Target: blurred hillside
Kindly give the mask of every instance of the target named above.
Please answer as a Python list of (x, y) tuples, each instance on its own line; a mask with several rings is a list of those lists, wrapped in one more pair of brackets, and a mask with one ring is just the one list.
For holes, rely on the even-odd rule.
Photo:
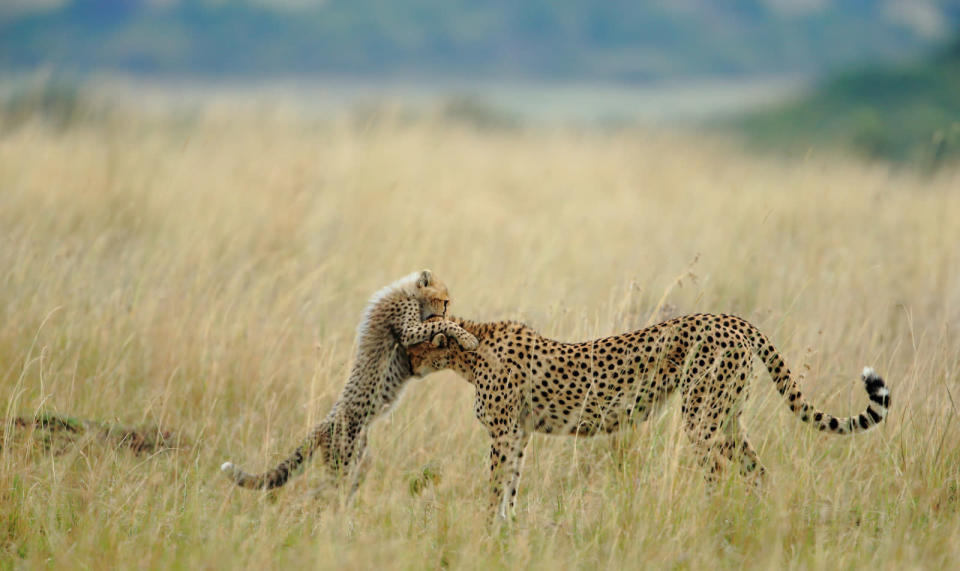
[(111, 70), (144, 73), (245, 75), (320, 74), (403, 74), (538, 77), (633, 80), (688, 75), (816, 73), (865, 61), (901, 58), (924, 51), (960, 20), (960, 0), (901, 2), (873, 0), (735, 0), (719, 3), (704, 0), (575, 2), (571, 0), (525, 0), (521, 2), (460, 0), (6, 0), (0, 4), (0, 69), (19, 70), (45, 65), (68, 71)]
[(827, 79), (808, 96), (799, 101), (744, 118), (742, 125), (752, 140), (761, 145), (803, 149), (813, 145), (845, 146), (869, 157), (933, 167), (960, 159), (960, 34), (950, 46), (933, 56), (912, 64), (870, 67), (838, 74)]

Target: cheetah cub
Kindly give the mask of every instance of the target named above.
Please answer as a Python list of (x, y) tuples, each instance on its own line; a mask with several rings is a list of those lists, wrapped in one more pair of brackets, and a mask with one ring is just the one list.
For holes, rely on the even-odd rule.
[(427, 269), (404, 277), (376, 292), (368, 303), (357, 333), (357, 349), (353, 365), (343, 391), (326, 418), (315, 427), (295, 451), (272, 470), (256, 475), (247, 473), (231, 462), (224, 463), (220, 469), (241, 487), (252, 489), (271, 489), (283, 486), (292, 476), (297, 475), (318, 449), (324, 464), (338, 481), (347, 473), (352, 477), (351, 489), (355, 488), (366, 445), (366, 427), (395, 403), (412, 372), (405, 347), (425, 341), (441, 333), (455, 338), (464, 351), (474, 351), (479, 343), (476, 337), (455, 323), (445, 319), (449, 298), (447, 287)]

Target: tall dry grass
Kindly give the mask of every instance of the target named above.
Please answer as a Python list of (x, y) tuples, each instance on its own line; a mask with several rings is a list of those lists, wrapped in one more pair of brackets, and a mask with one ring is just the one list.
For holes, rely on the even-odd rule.
[[(0, 136), (0, 395), (7, 417), (47, 412), (172, 427), (191, 437), (192, 448), (144, 457), (93, 443), (46, 451), (6, 435), (0, 459), (0, 558), (5, 567), (176, 568), (320, 567), (325, 568), (560, 568), (573, 567), (943, 568), (960, 562), (960, 446), (956, 402), (960, 395), (960, 177), (955, 170), (931, 179), (816, 154), (797, 164), (744, 156), (721, 141), (651, 132), (483, 131), (428, 121), (309, 122), (284, 112), (251, 116), (211, 111), (193, 121), (131, 120), (54, 131), (30, 124)], [(217, 472), (225, 458), (257, 470), (278, 461), (331, 405), (347, 375), (356, 323), (368, 294), (401, 274), (430, 266), (451, 285), (455, 314), (477, 319), (521, 319), (555, 339), (584, 339), (639, 327), (661, 315), (701, 311), (739, 313), (768, 333), (798, 373), (812, 402), (838, 415), (861, 410), (866, 401), (857, 374), (868, 363), (885, 375), (894, 392), (892, 415), (880, 429), (858, 437), (832, 437), (811, 432), (783, 407), (766, 374), (756, 374), (745, 422), (771, 477), (762, 496), (748, 495), (735, 477), (709, 497), (671, 406), (655, 419), (613, 437), (590, 439), (534, 437), (521, 486), (518, 521), (504, 531), (488, 528), (484, 500), (488, 438), (472, 415), (472, 388), (449, 372), (412, 382), (400, 404), (371, 430), (372, 467), (353, 502), (346, 504), (314, 469), (269, 497), (235, 488)]]

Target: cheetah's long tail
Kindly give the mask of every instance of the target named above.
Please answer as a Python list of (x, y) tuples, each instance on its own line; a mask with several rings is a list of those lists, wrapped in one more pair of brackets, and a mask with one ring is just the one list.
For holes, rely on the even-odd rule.
[(839, 418), (816, 409), (804, 399), (797, 383), (780, 354), (765, 335), (753, 328), (755, 333), (753, 341), (754, 351), (764, 363), (773, 380), (778, 391), (787, 401), (790, 408), (803, 422), (815, 424), (817, 430), (839, 434), (849, 434), (863, 432), (872, 428), (884, 420), (889, 410), (891, 394), (883, 379), (871, 367), (865, 367), (862, 372), (862, 379), (870, 402), (865, 411), (857, 416)]
[(320, 445), (324, 432), (330, 430), (325, 422), (315, 427), (293, 453), (273, 469), (259, 474), (249, 474), (231, 462), (226, 462), (221, 465), (221, 470), (238, 485), (243, 488), (268, 490), (280, 487), (286, 484), (289, 480), (303, 471), (304, 466), (310, 459)]

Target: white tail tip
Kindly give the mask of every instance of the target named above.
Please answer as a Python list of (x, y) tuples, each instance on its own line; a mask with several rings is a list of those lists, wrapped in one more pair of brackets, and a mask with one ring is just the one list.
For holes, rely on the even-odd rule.
[(864, 379), (877, 376), (875, 370), (870, 367), (864, 367), (863, 372), (862, 370), (862, 375)]
[(231, 462), (227, 462), (223, 463), (220, 468), (223, 472), (229, 473), (233, 473), (235, 470), (235, 465)]

